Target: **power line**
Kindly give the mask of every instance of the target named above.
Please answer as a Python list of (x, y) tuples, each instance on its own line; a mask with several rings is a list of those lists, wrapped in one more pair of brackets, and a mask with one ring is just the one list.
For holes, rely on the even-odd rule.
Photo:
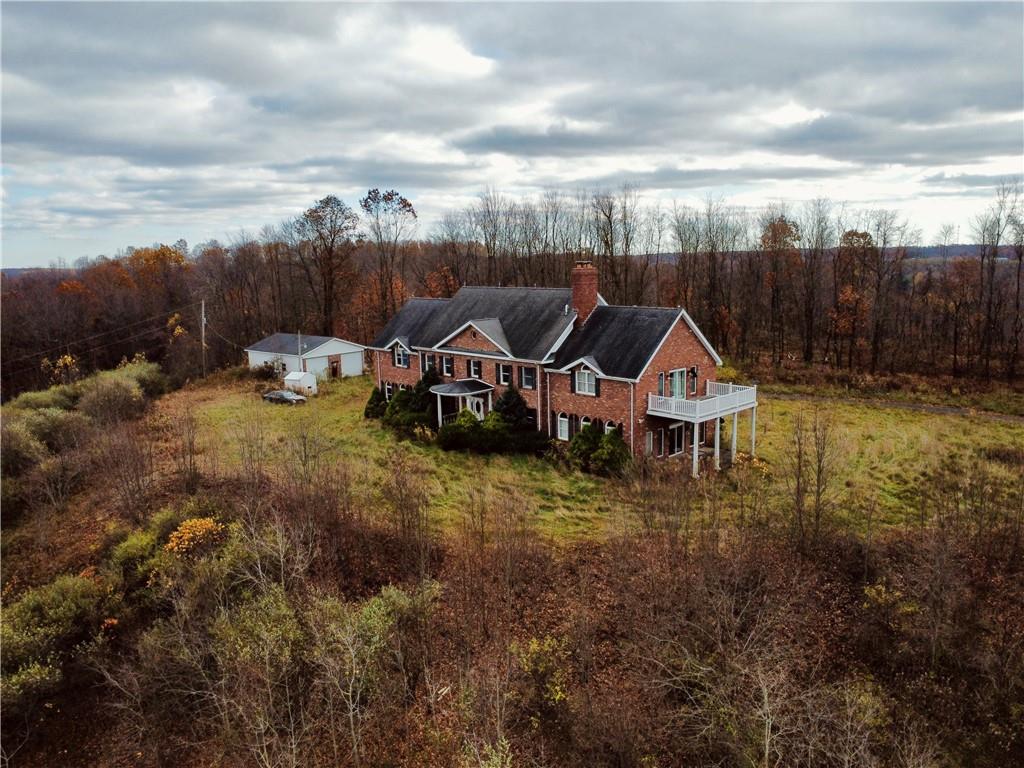
[[(119, 339), (91, 347), (82, 354), (86, 354), (110, 346), (117, 344), (126, 343), (154, 333), (161, 332), (164, 328), (152, 328), (124, 339)], [(22, 373), (35, 370), (35, 367), (26, 367), (10, 372), (4, 372), (8, 376), (13, 376)]]
[[(56, 352), (74, 345), (124, 330), (153, 320), (166, 318), (170, 314), (200, 304), (201, 300), (163, 311), (159, 314), (140, 320), (103, 332), (62, 343), (49, 349), (16, 358), (5, 362), (10, 363), (15, 363)], [(106, 344), (98, 347), (93, 347), (88, 350), (101, 348)], [(131, 339), (122, 339), (126, 341)]]

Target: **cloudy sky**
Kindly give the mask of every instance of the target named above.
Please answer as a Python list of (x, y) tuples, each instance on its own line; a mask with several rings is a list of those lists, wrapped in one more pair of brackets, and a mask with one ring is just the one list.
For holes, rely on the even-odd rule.
[(1023, 4), (681, 4), (446, 5), (3, 3), (2, 12), (3, 266), (41, 265), (158, 241), (224, 239), (294, 215), (325, 194), (335, 193), (353, 205), (369, 186), (396, 188), (412, 199), (421, 215), (420, 234), (427, 236), (441, 211), (465, 204), (488, 185), (515, 196), (549, 188), (608, 187), (635, 182), (646, 199), (698, 201), (711, 192), (743, 206), (826, 195), (856, 207), (900, 207), (929, 241), (944, 222), (960, 225), (964, 241), (971, 217), (989, 200), (994, 183), (1024, 171), (1024, 8)]

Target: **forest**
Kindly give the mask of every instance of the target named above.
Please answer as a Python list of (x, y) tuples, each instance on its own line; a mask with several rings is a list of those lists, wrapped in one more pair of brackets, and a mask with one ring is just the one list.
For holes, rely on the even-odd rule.
[(512, 199), (490, 189), (464, 210), (449, 211), (422, 237), (414, 204), (396, 191), (371, 190), (353, 207), (334, 196), (324, 197), (296, 218), (221, 242), (158, 244), (48, 270), (31, 270), (3, 278), (0, 344), (4, 398), (54, 381), (56, 360), (70, 354), (83, 371), (108, 368), (139, 351), (164, 365), (179, 382), (203, 372), (200, 309), (204, 300), (208, 326), (205, 361), (208, 370), (239, 361), (245, 345), (276, 331), (330, 334), (367, 344), (408, 296), (451, 296), (461, 285), (567, 285), (572, 262), (584, 254), (599, 266), (601, 291), (609, 303), (684, 306), (722, 355), (743, 364), (756, 364), (762, 379), (806, 376), (809, 369), (845, 384), (865, 376), (909, 374), (1015, 382), (1018, 377), (1024, 328), (1024, 227), (1019, 186), (1005, 184), (971, 224), (969, 249), (954, 244), (956, 229), (950, 225), (938, 232), (929, 258), (915, 257), (922, 235), (893, 209), (860, 210), (822, 198), (799, 205), (771, 204), (754, 211), (710, 195), (700, 207), (646, 202), (635, 189), (569, 193), (550, 191), (535, 199)]

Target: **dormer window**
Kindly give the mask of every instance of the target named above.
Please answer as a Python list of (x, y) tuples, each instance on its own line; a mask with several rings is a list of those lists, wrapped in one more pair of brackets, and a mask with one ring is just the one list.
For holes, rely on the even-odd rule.
[(593, 371), (582, 368), (576, 372), (576, 392), (580, 394), (584, 394), (593, 396), (596, 395), (596, 376)]
[(409, 368), (409, 353), (405, 348), (397, 344), (393, 349), (393, 363), (395, 367), (404, 368)]

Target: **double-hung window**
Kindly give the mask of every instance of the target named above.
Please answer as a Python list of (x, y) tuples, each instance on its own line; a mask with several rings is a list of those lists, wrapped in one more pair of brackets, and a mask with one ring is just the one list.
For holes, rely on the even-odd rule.
[(467, 377), (479, 379), (482, 375), (482, 363), (478, 360), (467, 360)]
[(577, 393), (589, 395), (596, 395), (596, 377), (594, 372), (584, 369), (580, 369), (576, 374), (576, 389)]
[(385, 399), (390, 401), (393, 395), (394, 387), (393, 383), (389, 382), (385, 382), (384, 389)]
[(565, 441), (569, 441), (569, 417), (564, 413), (560, 413), (557, 418), (557, 436), (559, 440)]
[(512, 365), (510, 364), (496, 363), (497, 371), (497, 384), (507, 386), (512, 383)]
[(450, 377), (454, 375), (454, 358), (450, 356), (442, 356), (442, 372), (444, 376)]
[(436, 368), (436, 358), (434, 354), (423, 354), (422, 358), (423, 362), (423, 370), (424, 372), (432, 370)]
[(393, 362), (395, 367), (405, 368), (409, 368), (409, 353), (405, 348), (397, 344), (393, 349)]
[(536, 371), (534, 367), (522, 366), (519, 368), (520, 376), (520, 388), (522, 389), (531, 390), (536, 388)]

